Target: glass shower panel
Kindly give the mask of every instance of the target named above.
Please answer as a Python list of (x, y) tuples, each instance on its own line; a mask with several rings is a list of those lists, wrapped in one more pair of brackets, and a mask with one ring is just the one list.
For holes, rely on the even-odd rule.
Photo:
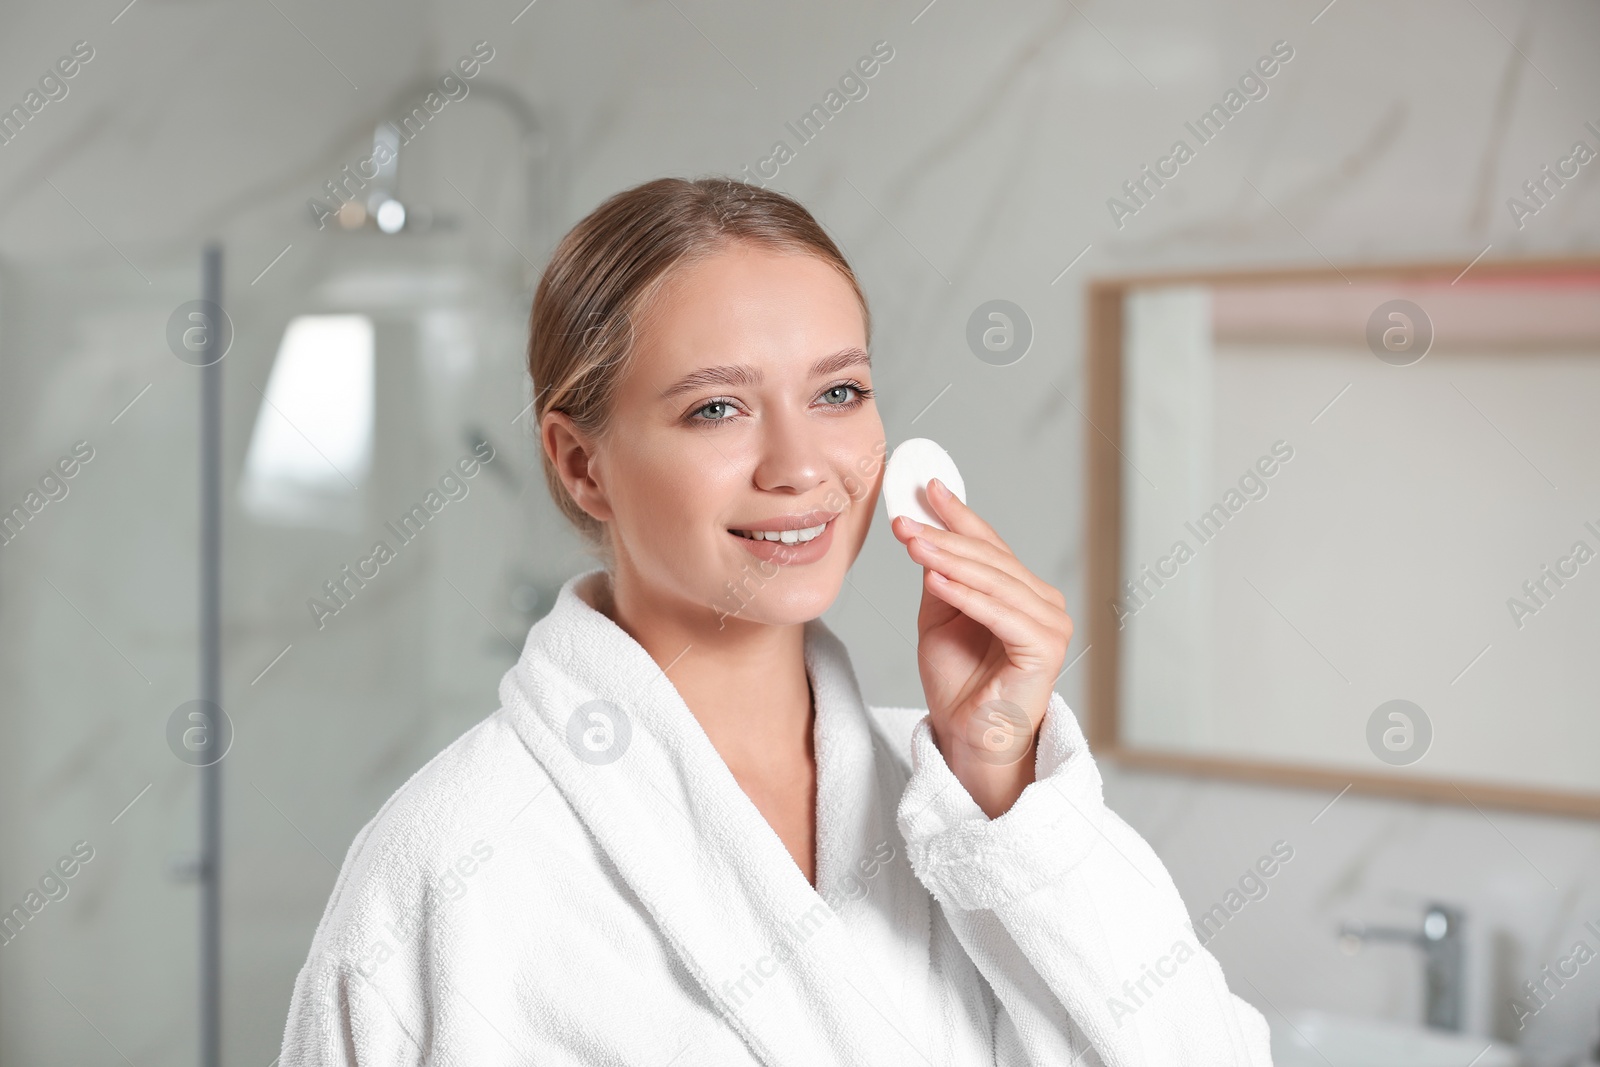
[(197, 697), (199, 419), (200, 369), (173, 349), (206, 327), (183, 307), (200, 296), (200, 249), (157, 258), (134, 249), (132, 263), (110, 248), (92, 260), (0, 264), (0, 639), (0, 1028), (0, 1063), (192, 1063), (196, 1052), (198, 961), (198, 771), (169, 748), (169, 724), (178, 708)]
[[(292, 985), (350, 842), (389, 796), (449, 742), (496, 709), (498, 680), (519, 654), (529, 624), (549, 607), (562, 578), (585, 563), (564, 538), (543, 536), (552, 513), (522, 409), (529, 402), (522, 348), (528, 295), (523, 271), (453, 257), (456, 240), (332, 234), (304, 263), (261, 292), (230, 292), (239, 337), (227, 380), (230, 484), (224, 558), (225, 688), (236, 741), (225, 762), (224, 969), (226, 1051), (229, 1061), (268, 1064), (277, 1053)], [(275, 468), (307, 483), (295, 501), (280, 487), (276, 510), (250, 482)], [(297, 351), (314, 351), (322, 372), (301, 377), (289, 364)], [(321, 341), (296, 340), (296, 332), (321, 329)], [(370, 376), (358, 369), (369, 342)], [(371, 438), (364, 443), (351, 436), (362, 425)]]
[[(221, 1060), (267, 1067), (277, 1058), (292, 988), (351, 841), (384, 801), (429, 759), (498, 706), (497, 685), (565, 577), (593, 565), (548, 497), (529, 420), (524, 352), (529, 301), (548, 247), (543, 141), (528, 105), (488, 84), (401, 160), (398, 190), (415, 222), (395, 234), (314, 224), (303, 174), (222, 221), (223, 287), (231, 344), (221, 363), (221, 700), (232, 738), (221, 762)], [(201, 293), (199, 236), (164, 253), (107, 250), (92, 262), (0, 263), (0, 506), (15, 515), (0, 552), (0, 909), (0, 1036), (0, 1063), (193, 1064), (200, 1063), (200, 773), (188, 744), (199, 728), (183, 707), (199, 697), (200, 370), (186, 344), (210, 323), (189, 318)]]

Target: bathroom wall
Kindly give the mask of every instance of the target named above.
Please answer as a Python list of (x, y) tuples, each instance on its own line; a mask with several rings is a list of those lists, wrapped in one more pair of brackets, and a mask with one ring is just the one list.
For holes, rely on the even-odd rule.
[[(1600, 122), (1600, 10), (1580, 0), (1448, 2), (1013, 3), (1001, 9), (949, 0), (780, 7), (707, 2), (491, 3), (248, 7), (143, 0), (129, 10), (18, 11), (0, 52), (11, 95), (82, 38), (97, 55), (0, 155), (0, 255), (13, 271), (182, 260), (206, 235), (226, 235), (239, 288), (287, 245), (295, 246), (262, 282), (261, 320), (299, 313), (313, 287), (288, 282), (330, 248), (304, 203), (369, 141), (375, 115), (409, 106), (408, 84), (438, 76), (481, 39), (496, 51), (483, 76), (522, 93), (546, 125), (555, 158), (536, 191), (544, 225), (525, 217), (506, 120), (451, 102), (416, 153), (424, 197), (461, 227), (456, 260), (492, 260), (505, 289), (525, 299), (554, 237), (608, 194), (656, 175), (758, 174), (810, 205), (852, 259), (874, 308), (875, 377), (889, 439), (930, 435), (960, 458), (974, 504), (1033, 569), (1083, 602), (1083, 282), (1098, 275), (1190, 268), (1600, 253), (1600, 192), (1589, 166), (1534, 216), (1514, 219), (1505, 201)], [(1108, 800), (1157, 847), (1196, 916), (1280, 839), (1295, 857), (1210, 943), (1237, 991), (1269, 1015), (1310, 1007), (1407, 1021), (1421, 1018), (1420, 959), (1402, 947), (1342, 954), (1333, 930), (1341, 919), (1410, 923), (1433, 898), (1467, 910), (1473, 1031), (1518, 1041), (1538, 1064), (1567, 1064), (1595, 1040), (1600, 971), (1588, 967), (1520, 1030), (1506, 1005), (1517, 984), (1568, 953), (1586, 919), (1600, 919), (1600, 831), (1592, 822), (1395, 801), (1314, 793), (1104, 768)], [(382, 653), (381, 628), (304, 667), (277, 707), (298, 707), (251, 766), (301, 831), (279, 822), (244, 778), (231, 779), (228, 813), (259, 848), (229, 897), (259, 918), (233, 932), (228, 1006), (230, 1060), (270, 1063), (294, 974), (349, 838), (380, 801), (447, 738), (493, 708), (496, 655), (440, 655), (427, 672), (438, 701), (409, 701), (380, 758), (340, 755), (364, 743), (348, 719), (327, 746), (306, 743), (319, 720), (379, 692), (348, 672)], [(0, 753), (0, 891), (10, 900), (70, 841), (66, 827), (143, 784), (113, 777), (125, 750), (61, 708), (35, 674), (23, 734), (10, 725)], [(828, 619), (850, 646), (870, 700), (920, 704), (912, 644), (918, 574), (880, 523)], [(0, 1063), (33, 1062), (65, 1044), (79, 1062), (121, 1062), (8, 948), (0, 950)], [(192, 898), (178, 885), (122, 909), (105, 935), (52, 943), (60, 977), (109, 951), (125, 962), (183, 957)], [(1280, 40), (1294, 51), (1255, 98), (1136, 212), (1115, 217), (1107, 205)], [(237, 558), (230, 596), (254, 590), (231, 644), (230, 686), (244, 693), (279, 613), (302, 610), (271, 585), (290, 566), (264, 534)], [(537, 590), (585, 562), (547, 507), (531, 464), (518, 496), (480, 519), (520, 523), (526, 544), (502, 550)], [(22, 484), (68, 428), (16, 410), (44, 372), (10, 370), (0, 440), (6, 492)], [(980, 362), (965, 341), (970, 312), (997, 297), (1022, 306), (1035, 332), (1028, 355), (1007, 368)], [(189, 1062), (192, 1018), (175, 1008), (147, 1033), (110, 991), (83, 1011), (141, 1035), (136, 1062)], [(159, 789), (163, 821), (124, 856), (151, 869), (189, 838), (192, 791), (176, 780)], [(169, 671), (182, 677), (193, 588), (155, 584), (142, 608), (170, 634)], [(123, 690), (115, 656), (84, 653), (57, 669), (84, 673), (68, 709)], [(482, 315), (481, 350), (495, 368), (481, 383), (513, 380), (517, 342), (506, 314)], [(116, 344), (103, 339), (74, 386), (121, 396)], [(834, 89), (846, 103), (803, 143), (793, 127)], [(10, 594), (19, 565), (0, 555), (8, 637), (30, 626)], [(57, 351), (37, 323), (5, 359), (39, 362)], [(181, 527), (192, 467), (171, 468), (172, 522)], [(432, 632), (496, 639), (465, 609)], [(1060, 682), (1069, 703), (1084, 713), (1082, 663)], [(191, 546), (149, 547), (176, 577)], [(171, 964), (171, 997), (187, 996), (193, 973)], [(843, 83), (859, 59), (877, 55), (873, 76)], [(450, 559), (465, 558), (475, 528), (462, 528)], [(525, 397), (504, 396), (506, 433)], [(60, 607), (40, 627), (66, 626), (72, 615)], [(0, 327), (19, 291), (0, 292)], [(78, 525), (82, 546), (106, 536)]]

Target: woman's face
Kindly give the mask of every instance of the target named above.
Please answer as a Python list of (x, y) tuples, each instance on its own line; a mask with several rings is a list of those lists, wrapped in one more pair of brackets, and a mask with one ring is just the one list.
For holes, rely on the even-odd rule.
[[(620, 579), (648, 600), (679, 599), (703, 606), (720, 628), (742, 621), (791, 624), (820, 616), (834, 600), (865, 538), (878, 497), (886, 443), (872, 389), (862, 311), (851, 286), (834, 268), (815, 256), (737, 243), (668, 277), (636, 334), (635, 358), (618, 390), (612, 431), (597, 449), (589, 471), (603, 500)], [(754, 540), (743, 533), (794, 530), (809, 542)]]

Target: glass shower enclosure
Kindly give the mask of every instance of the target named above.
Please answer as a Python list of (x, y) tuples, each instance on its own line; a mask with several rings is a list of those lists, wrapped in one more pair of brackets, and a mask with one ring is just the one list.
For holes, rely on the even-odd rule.
[[(321, 223), (307, 200), (329, 200), (320, 175), (303, 175), (247, 202), (210, 234), (52, 261), (0, 263), (0, 819), (0, 1063), (271, 1064), (277, 1056), (291, 988), (350, 842), (388, 796), (436, 752), (497, 707), (496, 685), (562, 580), (590, 563), (547, 497), (531, 428), (524, 354), (528, 302), (549, 249), (558, 178), (549, 141), (521, 100), (479, 82), (473, 100), (399, 153), (399, 170)], [(326, 161), (329, 175), (373, 146), (353, 143)], [(217, 289), (205, 291), (205, 248), (214, 245)], [(202, 418), (206, 377), (214, 384), (214, 424)], [(207, 556), (207, 514), (215, 515), (215, 556)], [(207, 914), (215, 916), (215, 953), (206, 953)], [(209, 817), (215, 850), (201, 848)], [(207, 683), (208, 639), (217, 669)]]

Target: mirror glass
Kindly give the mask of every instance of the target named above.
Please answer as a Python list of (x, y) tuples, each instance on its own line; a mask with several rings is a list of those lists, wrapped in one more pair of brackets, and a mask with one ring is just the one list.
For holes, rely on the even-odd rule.
[(1357, 772), (1422, 776), (1542, 790), (1600, 793), (1600, 269), (1504, 275), (1481, 266), (1456, 279), (1349, 280), (1332, 271), (1326, 279), (1136, 286), (1127, 291), (1122, 314), (1122, 502), (1120, 595), (1116, 600), (1120, 743), (1131, 748)]

